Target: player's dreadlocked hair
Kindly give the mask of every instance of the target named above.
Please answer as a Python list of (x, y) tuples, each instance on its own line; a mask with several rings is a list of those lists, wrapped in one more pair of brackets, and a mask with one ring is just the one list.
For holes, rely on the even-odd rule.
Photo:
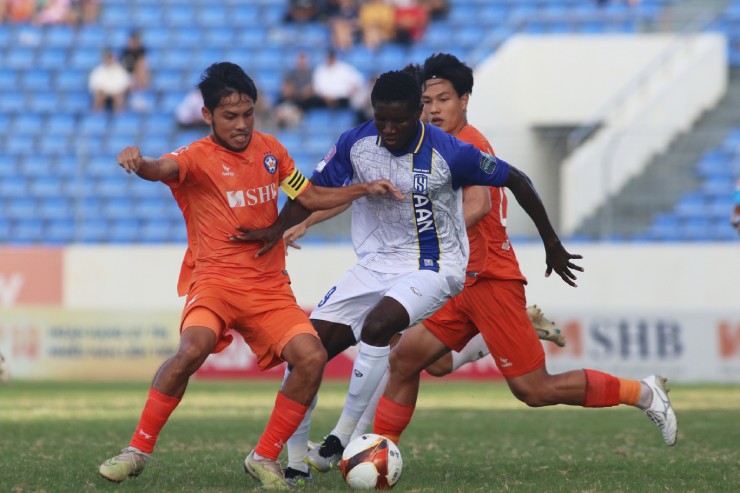
[(473, 70), (453, 55), (442, 53), (437, 53), (427, 58), (423, 64), (421, 76), (423, 82), (434, 78), (449, 80), (459, 97), (467, 93), (471, 95), (473, 87)]
[(420, 106), (421, 96), (421, 90), (414, 77), (408, 73), (401, 71), (392, 71), (383, 73), (379, 76), (375, 83), (371, 93), (371, 102), (374, 106), (377, 102), (395, 102), (399, 101), (408, 102), (410, 108), (416, 108)]
[(241, 67), (233, 63), (227, 62), (219, 62), (211, 65), (203, 72), (200, 83), (196, 86), (200, 89), (204, 102), (204, 106), (213, 112), (217, 106), (221, 103), (222, 99), (229, 96), (235, 92), (239, 94), (247, 94), (256, 104), (257, 100), (257, 90), (253, 81), (244, 71)]

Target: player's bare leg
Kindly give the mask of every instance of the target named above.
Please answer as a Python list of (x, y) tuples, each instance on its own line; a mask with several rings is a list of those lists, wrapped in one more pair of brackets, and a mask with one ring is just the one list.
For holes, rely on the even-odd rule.
[(136, 430), (128, 447), (124, 448), (120, 454), (105, 461), (99, 468), (99, 472), (104, 478), (114, 482), (120, 482), (130, 477), (136, 477), (141, 474), (153, 450), (160, 431), (184, 395), (190, 376), (201, 366), (216, 345), (216, 335), (212, 329), (194, 326), (183, 330), (177, 353), (163, 364), (156, 372), (149, 395)]

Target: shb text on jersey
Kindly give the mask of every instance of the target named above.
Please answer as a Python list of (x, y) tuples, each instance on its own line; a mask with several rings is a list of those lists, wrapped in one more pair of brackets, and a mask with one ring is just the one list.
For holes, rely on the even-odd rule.
[(278, 195), (277, 184), (270, 184), (265, 186), (245, 190), (227, 191), (226, 193), (230, 208), (250, 206), (261, 204), (268, 201), (276, 200)]

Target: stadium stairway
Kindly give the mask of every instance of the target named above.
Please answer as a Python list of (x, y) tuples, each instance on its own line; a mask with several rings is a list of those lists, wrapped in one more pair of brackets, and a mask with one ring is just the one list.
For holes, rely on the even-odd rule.
[[(578, 229), (577, 234), (588, 238), (636, 241), (653, 240), (736, 240), (737, 236), (728, 225), (731, 206), (732, 175), (739, 172), (734, 161), (740, 139), (734, 139), (734, 129), (740, 125), (740, 68), (732, 68), (727, 92), (716, 107), (706, 112), (695, 126), (676, 140), (665, 153), (653, 159), (643, 174), (632, 179), (614, 199), (598, 210)], [(716, 225), (700, 234), (696, 231), (681, 234), (682, 218), (703, 215)], [(721, 178), (707, 184), (711, 172), (707, 174), (707, 167), (720, 172)], [(672, 230), (666, 227), (669, 222), (675, 226)], [(727, 196), (722, 200), (723, 193)]]

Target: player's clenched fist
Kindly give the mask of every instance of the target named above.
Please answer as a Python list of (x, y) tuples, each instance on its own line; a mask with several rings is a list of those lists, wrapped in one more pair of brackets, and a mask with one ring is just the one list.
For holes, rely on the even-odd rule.
[(118, 155), (117, 159), (120, 166), (125, 169), (127, 173), (137, 172), (144, 162), (140, 149), (135, 146), (130, 146), (123, 149)]

